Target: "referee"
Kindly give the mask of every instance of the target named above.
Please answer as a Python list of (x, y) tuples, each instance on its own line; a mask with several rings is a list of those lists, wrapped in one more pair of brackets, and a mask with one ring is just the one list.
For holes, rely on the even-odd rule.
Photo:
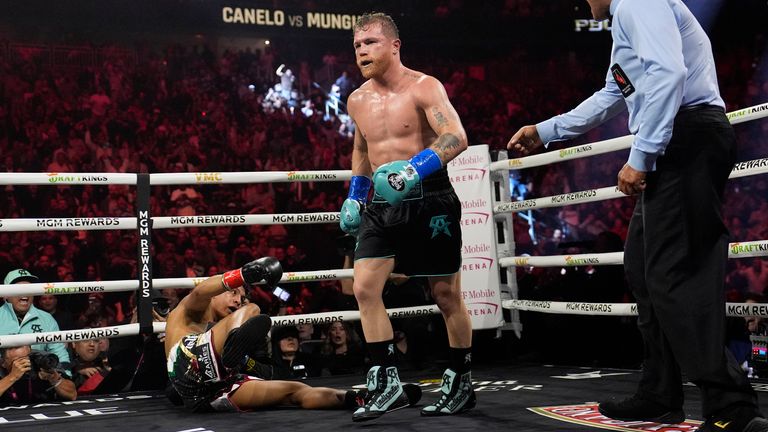
[(738, 364), (724, 346), (725, 318), (724, 278), (729, 235), (721, 214), (724, 187), (736, 158), (735, 134), (725, 115), (725, 105), (720, 95), (710, 41), (699, 23), (681, 0), (587, 0), (596, 21), (612, 18), (612, 53), (604, 87), (569, 112), (521, 129), (509, 140), (508, 148), (527, 153), (545, 143), (577, 137), (627, 109), (629, 114), (629, 129), (635, 136), (627, 162), (618, 173), (618, 189), (628, 195), (638, 194), (625, 245), (624, 268), (638, 305), (638, 325), (644, 341), (643, 373), (636, 393), (627, 399), (606, 401), (598, 405), (601, 414), (618, 420), (675, 423), (684, 422), (682, 372), (701, 390), (705, 421), (698, 431), (751, 432), (768, 431), (768, 422), (758, 410), (756, 395)]

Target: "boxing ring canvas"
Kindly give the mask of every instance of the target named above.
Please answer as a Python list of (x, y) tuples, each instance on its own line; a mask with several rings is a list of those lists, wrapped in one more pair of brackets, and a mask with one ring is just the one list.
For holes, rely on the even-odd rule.
[[(597, 413), (595, 401), (612, 396), (621, 397), (633, 392), (640, 374), (633, 370), (597, 369), (517, 365), (513, 366), (479, 367), (473, 371), (473, 380), (478, 399), (477, 408), (459, 416), (422, 418), (419, 413), (420, 407), (438, 397), (441, 368), (415, 373), (402, 372), (403, 381), (421, 384), (424, 396), (418, 406), (399, 410), (367, 423), (352, 423), (350, 410), (331, 410), (323, 411), (288, 408), (268, 409), (254, 412), (193, 414), (171, 404), (162, 393), (128, 393), (86, 398), (71, 402), (18, 406), (0, 407), (0, 430), (33, 432), (38, 431), (121, 431), (204, 432), (282, 430), (301, 431), (372, 430), (422, 431), (447, 430), (452, 431), (503, 430), (521, 432), (596, 432), (601, 430), (675, 432), (693, 431), (700, 424), (701, 418), (698, 389), (690, 383), (685, 386), (687, 423), (671, 426), (642, 422), (626, 422), (608, 419)], [(364, 386), (361, 376), (339, 376), (310, 379), (307, 384), (348, 389)], [(753, 387), (758, 391), (763, 412), (768, 411), (768, 383), (753, 381)]]

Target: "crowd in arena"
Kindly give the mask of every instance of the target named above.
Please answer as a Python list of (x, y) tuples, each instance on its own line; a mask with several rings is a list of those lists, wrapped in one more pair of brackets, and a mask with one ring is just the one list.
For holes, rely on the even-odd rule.
[[(93, 67), (58, 67), (40, 59), (36, 51), (19, 48), (0, 59), (0, 165), (3, 172), (100, 173), (331, 170), (350, 169), (353, 125), (345, 114), (343, 100), (361, 80), (348, 51), (288, 59), (276, 48), (215, 52), (204, 45), (189, 46), (174, 44), (157, 53), (116, 50)], [(518, 127), (564, 111), (600, 87), (604, 71), (603, 56), (581, 56), (552, 45), (546, 55), (517, 51), (492, 61), (477, 63), (441, 59), (431, 53), (403, 53), (411, 66), (441, 79), (465, 126), (471, 144), (489, 144), (495, 157)], [(342, 268), (346, 251), (341, 231), (335, 224), (168, 229), (153, 231), (154, 278), (203, 277), (217, 274), (264, 255), (278, 258), (286, 272)], [(45, 282), (122, 280), (137, 278), (137, 237), (133, 231), (80, 231), (0, 232), (0, 271), (24, 268)], [(347, 192), (338, 182), (231, 185), (153, 186), (150, 212), (152, 216), (337, 212)], [(534, 255), (621, 251), (634, 201), (626, 198), (532, 212), (528, 220), (515, 217), (516, 254)], [(53, 186), (5, 186), (0, 198), (0, 218), (135, 217), (135, 189), (117, 184), (106, 187), (57, 185)], [(274, 357), (285, 378), (364, 370), (364, 348), (354, 329), (346, 325), (295, 329), (275, 337)], [(621, 268), (518, 268), (520, 298), (617, 302), (632, 302)], [(511, 173), (516, 188), (511, 199), (527, 199), (614, 185), (627, 154), (620, 152)], [(62, 330), (136, 322), (135, 297), (126, 293), (94, 293), (88, 295), (38, 296), (34, 304), (52, 314)], [(716, 50), (721, 89), (729, 111), (768, 102), (768, 66), (745, 48)], [(729, 181), (724, 216), (734, 242), (768, 239), (768, 178), (749, 177)], [(253, 301), (273, 315), (355, 309), (355, 298), (336, 281), (285, 284), (291, 295), (287, 302), (254, 287)], [(730, 259), (727, 284), (730, 301), (762, 300), (768, 287), (768, 261), (764, 258)], [(104, 340), (101, 344), (73, 343), (74, 377), (89, 367), (110, 367), (107, 353), (130, 352), (139, 357), (138, 345), (110, 349)], [(740, 161), (768, 156), (768, 122), (764, 120), (738, 126)], [(576, 142), (552, 144), (553, 149), (625, 135), (627, 118), (621, 117)], [(172, 309), (186, 291), (171, 289), (162, 292)], [(333, 79), (316, 84), (313, 70), (331, 67)], [(509, 2), (510, 14), (530, 13), (530, 2)], [(428, 304), (419, 281), (413, 282), (411, 298)], [(400, 331), (398, 342), (404, 356), (408, 356), (408, 331)], [(421, 338), (434, 323), (427, 320), (412, 335)], [(567, 84), (557, 84), (564, 70), (570, 75)], [(349, 351), (348, 364), (333, 359)], [(450, 1), (437, 12), (450, 15)], [(285, 80), (285, 67), (292, 69), (293, 79)], [(282, 75), (274, 73), (283, 63)], [(523, 318), (543, 320), (530, 314)]]

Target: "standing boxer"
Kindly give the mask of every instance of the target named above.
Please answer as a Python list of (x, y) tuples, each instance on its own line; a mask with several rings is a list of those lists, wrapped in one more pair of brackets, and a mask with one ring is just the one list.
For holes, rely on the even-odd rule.
[[(427, 276), (434, 300), (445, 318), (450, 348), (450, 365), (443, 375), (441, 396), (438, 401), (421, 409), (424, 416), (455, 414), (475, 406), (475, 397), (471, 382), (471, 322), (460, 292), (461, 238), (460, 222), (461, 206), (447, 175), (446, 164), (467, 148), (466, 132), (441, 83), (432, 77), (405, 67), (400, 60), (401, 43), (396, 25), (388, 14), (364, 14), (354, 26), (354, 46), (357, 64), (366, 82), (348, 97), (348, 111), (356, 125), (352, 158), (352, 177), (349, 194), (341, 209), (340, 224), (344, 231), (358, 236), (355, 253), (353, 290), (360, 307), (362, 325), (373, 364), (367, 376), (368, 388), (373, 397), (352, 415), (354, 421), (369, 420), (407, 404), (394, 361), (393, 331), (382, 300), (382, 289), (392, 270), (411, 276)], [(375, 193), (371, 203), (367, 204), (368, 193), (372, 183)]]

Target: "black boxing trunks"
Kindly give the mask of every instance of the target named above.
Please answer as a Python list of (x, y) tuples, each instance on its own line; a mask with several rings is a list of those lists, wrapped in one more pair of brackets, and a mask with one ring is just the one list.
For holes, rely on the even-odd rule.
[(209, 330), (201, 334), (191, 334), (183, 337), (169, 352), (167, 363), (167, 370), (170, 382), (181, 398), (185, 407), (195, 412), (226, 411), (239, 411), (238, 407), (229, 399), (243, 383), (250, 380), (258, 380), (259, 378), (236, 374), (229, 371), (223, 366), (220, 357), (216, 352), (213, 341), (213, 332)]
[(460, 269), (462, 240), (460, 223), (461, 205), (447, 175), (447, 170), (443, 168), (425, 179), (410, 192), (399, 206), (390, 206), (379, 194), (374, 194), (373, 200), (365, 208), (357, 237), (355, 260), (378, 258), (395, 258), (395, 272), (411, 276), (439, 276), (457, 273)]

